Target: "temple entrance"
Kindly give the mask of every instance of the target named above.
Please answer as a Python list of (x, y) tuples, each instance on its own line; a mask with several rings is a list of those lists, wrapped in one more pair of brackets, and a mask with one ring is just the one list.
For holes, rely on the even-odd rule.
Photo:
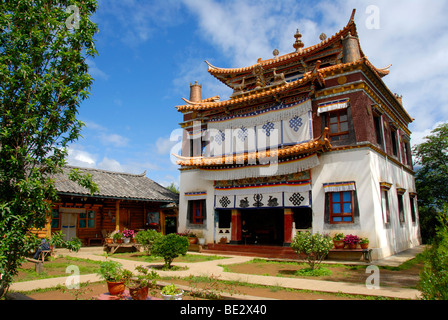
[(241, 210), (241, 230), (242, 244), (267, 245), (282, 245), (284, 238), (284, 209), (255, 209), (251, 210)]

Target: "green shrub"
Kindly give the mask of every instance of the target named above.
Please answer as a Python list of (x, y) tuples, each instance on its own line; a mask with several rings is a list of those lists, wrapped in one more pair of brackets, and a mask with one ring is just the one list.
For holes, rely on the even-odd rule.
[(172, 261), (178, 256), (186, 254), (189, 246), (188, 238), (174, 234), (170, 234), (159, 237), (152, 245), (151, 254), (163, 257), (165, 262), (164, 268), (170, 269)]
[(313, 234), (308, 231), (304, 232), (298, 232), (294, 238), (291, 244), (291, 248), (298, 254), (304, 254), (309, 265), (311, 270), (315, 269), (325, 257), (333, 246), (333, 242), (332, 238), (326, 235), (322, 235), (318, 233)]
[(159, 238), (163, 235), (155, 230), (143, 230), (145, 231), (140, 231), (135, 235), (134, 239), (135, 239), (137, 243), (141, 244), (144, 248), (145, 252), (149, 255), (151, 251), (152, 244)]
[(441, 227), (438, 227), (434, 243), (430, 248), (425, 250), (424, 254), (425, 260), (425, 266), (423, 271), (421, 272), (420, 277), (419, 288), (422, 293), (422, 299), (427, 300), (448, 300), (448, 219), (448, 215), (445, 207), (445, 212), (438, 218), (441, 223)]

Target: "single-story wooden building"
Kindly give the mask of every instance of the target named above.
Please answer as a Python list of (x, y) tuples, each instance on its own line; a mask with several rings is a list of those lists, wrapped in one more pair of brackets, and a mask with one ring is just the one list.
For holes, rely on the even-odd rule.
[[(66, 240), (70, 240), (77, 236), (86, 245), (91, 245), (96, 242), (101, 243), (105, 234), (117, 230), (130, 229), (134, 230), (155, 229), (165, 234), (177, 232), (178, 220), (178, 195), (174, 193), (146, 177), (146, 172), (142, 174), (133, 174), (85, 168), (78, 168), (66, 166), (62, 173), (55, 176), (55, 185), (59, 195), (60, 201), (54, 205), (46, 227), (39, 232), (39, 236), (49, 236), (52, 232), (63, 231)], [(69, 180), (68, 175), (71, 169), (77, 169), (81, 172), (91, 174), (93, 181), (99, 186), (99, 191), (91, 196), (88, 190), (77, 183)]]

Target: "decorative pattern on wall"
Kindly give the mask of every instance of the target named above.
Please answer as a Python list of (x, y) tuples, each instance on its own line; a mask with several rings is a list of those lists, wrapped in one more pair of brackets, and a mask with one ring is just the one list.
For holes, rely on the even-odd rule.
[(302, 143), (313, 139), (312, 131), (311, 110), (311, 101), (310, 99), (288, 105), (279, 104), (263, 110), (231, 116), (221, 119), (210, 119), (208, 123), (209, 141), (208, 149), (205, 151), (205, 155), (210, 157), (251, 152), (268, 148), (275, 148), (284, 145), (292, 145)]
[(221, 188), (215, 188), (215, 209), (235, 209), (258, 208), (270, 208), (293, 207), (309, 207), (311, 204), (310, 200), (311, 184), (309, 180), (301, 181), (277, 183)]

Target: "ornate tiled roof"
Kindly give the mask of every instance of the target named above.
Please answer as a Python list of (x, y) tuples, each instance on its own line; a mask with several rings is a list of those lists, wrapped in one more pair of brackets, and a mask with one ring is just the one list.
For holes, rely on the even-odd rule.
[[(330, 150), (332, 147), (328, 138), (329, 129), (326, 127), (321, 136), (308, 142), (302, 143), (273, 150), (270, 150), (236, 154), (229, 156), (207, 157), (185, 157), (174, 154), (172, 154), (178, 158), (177, 164), (182, 166), (199, 167), (221, 166), (220, 165), (228, 166), (230, 162), (234, 164), (253, 162), (254, 160), (263, 161), (264, 159), (273, 158), (283, 159), (305, 154), (308, 154)], [(230, 158), (233, 161), (229, 161)]]
[(177, 110), (181, 112), (192, 111), (200, 111), (209, 110), (236, 105), (240, 104), (240, 103), (253, 101), (258, 99), (290, 90), (313, 82), (317, 80), (321, 84), (325, 83), (325, 76), (333, 71), (347, 69), (351, 67), (364, 64), (377, 75), (381, 77), (389, 73), (388, 68), (391, 66), (381, 69), (375, 68), (366, 57), (363, 57), (357, 61), (346, 63), (342, 63), (320, 69), (315, 69), (304, 74), (302, 78), (291, 82), (273, 86), (268, 86), (258, 90), (253, 90), (242, 95), (237, 98), (222, 101), (218, 101), (219, 97), (216, 97), (205, 99), (199, 102), (191, 102), (185, 99), (183, 100), (188, 103), (185, 105), (176, 106)]
[[(262, 88), (258, 90), (253, 90), (236, 98), (223, 101), (214, 101), (210, 98), (199, 102), (187, 102), (187, 105), (176, 106), (177, 110), (181, 112), (191, 111), (206, 110), (229, 106), (258, 99), (290, 90), (301, 86), (316, 80), (323, 83), (324, 79), (321, 74), (314, 70), (304, 74), (302, 78), (291, 82)], [(184, 101), (188, 101), (185, 98)]]

